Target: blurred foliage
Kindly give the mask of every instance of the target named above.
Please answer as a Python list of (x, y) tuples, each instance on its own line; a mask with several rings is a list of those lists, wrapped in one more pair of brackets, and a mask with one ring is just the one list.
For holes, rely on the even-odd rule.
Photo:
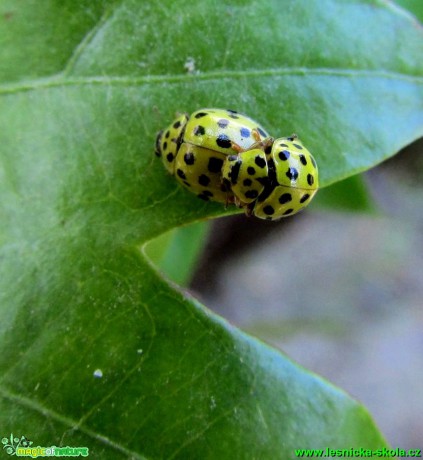
[(169, 231), (153, 239), (146, 244), (144, 248), (145, 253), (154, 265), (155, 265), (170, 279), (174, 282), (182, 286), (186, 286), (189, 282), (196, 265), (197, 261), (207, 239), (210, 227), (208, 222), (204, 221), (195, 223), (185, 227), (179, 227)]

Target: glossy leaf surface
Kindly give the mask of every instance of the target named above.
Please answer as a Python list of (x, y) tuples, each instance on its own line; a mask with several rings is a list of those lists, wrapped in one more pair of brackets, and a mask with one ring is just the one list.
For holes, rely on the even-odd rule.
[(170, 122), (175, 112), (213, 106), (235, 108), (259, 120), (273, 135), (299, 134), (318, 160), (323, 186), (341, 180), (382, 161), (422, 134), (422, 30), (413, 19), (384, 1), (288, 1), (258, 2), (237, 0), (222, 4), (186, 1), (152, 3), (133, 0), (105, 1), (4, 0), (1, 4), (0, 89), (0, 245), (0, 411), (4, 437), (17, 432), (42, 445), (86, 445), (95, 458), (294, 458), (294, 448), (381, 447), (385, 443), (364, 408), (344, 393), (289, 361), (286, 357), (232, 327), (183, 292), (163, 281), (138, 250), (143, 243), (178, 225), (226, 213), (219, 204), (204, 203), (178, 187), (153, 154), (155, 133)]

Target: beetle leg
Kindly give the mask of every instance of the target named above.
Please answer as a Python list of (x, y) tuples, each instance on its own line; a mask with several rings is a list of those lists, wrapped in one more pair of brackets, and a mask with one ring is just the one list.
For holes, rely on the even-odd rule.
[(260, 142), (261, 140), (261, 136), (258, 130), (259, 129), (253, 128), (251, 132), (252, 132), (252, 135), (256, 142)]
[(245, 205), (244, 210), (246, 217), (251, 217), (252, 215), (252, 213), (253, 209), (248, 206), (246, 206)]
[(268, 137), (263, 140), (259, 140), (257, 141), (247, 148), (243, 148), (239, 145), (234, 142), (231, 143), (231, 145), (232, 149), (236, 151), (237, 153), (241, 153), (245, 151), (249, 151), (255, 149), (259, 149), (264, 151), (273, 144), (274, 140), (274, 138), (272, 137)]
[(238, 153), (240, 153), (244, 151), (246, 150), (244, 149), (238, 144), (232, 141), (231, 142), (231, 148)]

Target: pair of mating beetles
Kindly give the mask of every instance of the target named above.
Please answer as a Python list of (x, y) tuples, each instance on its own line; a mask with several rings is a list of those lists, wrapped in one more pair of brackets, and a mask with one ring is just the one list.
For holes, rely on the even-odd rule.
[(246, 214), (269, 220), (274, 220), (297, 213), (309, 203), (318, 190), (318, 170), (314, 158), (295, 135), (274, 139), (256, 122), (250, 118), (232, 110), (212, 109), (201, 109), (190, 115), (185, 114), (179, 115), (168, 128), (158, 133), (156, 141), (156, 155), (161, 157), (166, 168), (183, 186), (204, 200), (211, 200), (227, 204), (232, 203), (245, 210)]

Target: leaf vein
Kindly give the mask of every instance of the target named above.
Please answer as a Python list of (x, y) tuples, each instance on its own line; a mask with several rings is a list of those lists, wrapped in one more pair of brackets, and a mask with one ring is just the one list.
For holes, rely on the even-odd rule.
[(381, 70), (361, 70), (342, 68), (338, 69), (328, 68), (313, 68), (297, 67), (295, 68), (278, 68), (270, 69), (230, 71), (216, 71), (193, 75), (155, 75), (136, 77), (106, 76), (93, 76), (69, 77), (57, 76), (33, 81), (21, 82), (16, 85), (10, 84), (0, 85), (0, 93), (5, 95), (29, 91), (62, 87), (94, 85), (105, 86), (137, 86), (151, 84), (191, 82), (197, 80), (205, 81), (210, 80), (267, 77), (295, 76), (302, 77), (315, 76), (349, 78), (374, 78), (396, 80), (417, 84), (423, 84), (423, 77)]
[(91, 44), (93, 40), (102, 29), (107, 22), (112, 16), (115, 10), (115, 5), (112, 5), (107, 8), (94, 26), (88, 31), (80, 42), (76, 46), (68, 61), (65, 65), (61, 75), (66, 76), (72, 71), (79, 58), (83, 53), (86, 48)]
[(147, 460), (145, 457), (136, 452), (130, 450), (112, 440), (107, 437), (88, 428), (80, 425), (72, 419), (62, 415), (40, 404), (32, 399), (16, 394), (1, 386), (0, 387), (0, 395), (9, 400), (25, 408), (35, 411), (44, 416), (68, 426), (72, 430), (77, 430), (86, 435), (93, 438), (97, 441), (136, 460)]

